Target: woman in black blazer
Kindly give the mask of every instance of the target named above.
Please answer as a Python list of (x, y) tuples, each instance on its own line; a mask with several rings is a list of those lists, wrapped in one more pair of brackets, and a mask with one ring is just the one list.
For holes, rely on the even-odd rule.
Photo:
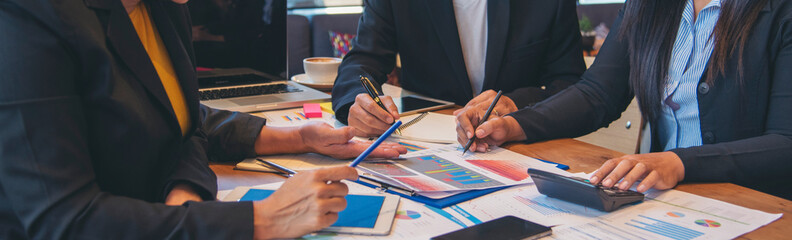
[[(652, 134), (652, 153), (626, 156), (607, 161), (592, 178), (592, 182), (625, 189), (640, 181), (637, 189), (644, 192), (650, 188), (668, 189), (681, 182), (731, 182), (792, 199), (792, 189), (785, 178), (792, 169), (792, 64), (792, 0), (730, 0), (726, 1), (710, 0), (633, 0), (626, 3), (595, 62), (576, 85), (538, 104), (503, 117), (494, 117), (474, 130), (480, 139), (472, 149), (483, 152), (489, 145), (499, 145), (507, 141), (535, 142), (549, 139), (577, 137), (590, 133), (618, 119), (633, 97), (637, 97), (643, 115), (650, 125)], [(466, 112), (459, 117), (458, 139), (463, 144), (472, 134), (481, 112)], [(715, 27), (710, 35), (704, 30)], [(692, 31), (695, 37), (685, 38)], [(684, 44), (692, 46), (685, 51)]]
[[(314, 152), (341, 158), (352, 158), (369, 146), (364, 143), (349, 141), (355, 133), (353, 128), (333, 129), (330, 125), (314, 124), (296, 128), (280, 128), (265, 126), (265, 119), (247, 114), (212, 109), (199, 104), (188, 12), (183, 0), (142, 0), (147, 7), (142, 7), (140, 0), (1, 0), (0, 5), (0, 79), (0, 225), (0, 239), (254, 239), (293, 238), (330, 226), (346, 206), (344, 198), (348, 191), (341, 179), (357, 179), (357, 172), (348, 166), (301, 172), (285, 182), (280, 189), (263, 201), (216, 202), (217, 180), (207, 161), (235, 161), (264, 154)], [(158, 30), (180, 86), (190, 121), (184, 133), (157, 71), (129, 16), (133, 10), (150, 12), (152, 29)], [(389, 144), (393, 149), (378, 148), (375, 154), (381, 157), (395, 157), (407, 150), (394, 144)]]

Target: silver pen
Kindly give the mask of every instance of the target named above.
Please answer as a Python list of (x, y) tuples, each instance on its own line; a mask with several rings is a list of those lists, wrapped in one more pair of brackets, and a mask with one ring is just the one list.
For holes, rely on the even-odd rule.
[(297, 173), (296, 171), (290, 169), (271, 162), (269, 161), (264, 160), (260, 158), (256, 158), (257, 163), (258, 163), (279, 172), (284, 176), (287, 177), (291, 177)]

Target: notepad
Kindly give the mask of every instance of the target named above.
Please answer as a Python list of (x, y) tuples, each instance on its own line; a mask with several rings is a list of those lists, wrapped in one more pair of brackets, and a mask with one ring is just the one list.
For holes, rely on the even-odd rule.
[(427, 112), (426, 113), (416, 114), (403, 117), (402, 121), (406, 123), (400, 128), (402, 134), (393, 134), (394, 137), (411, 140), (438, 143), (457, 143), (456, 124), (456, 118), (452, 115)]

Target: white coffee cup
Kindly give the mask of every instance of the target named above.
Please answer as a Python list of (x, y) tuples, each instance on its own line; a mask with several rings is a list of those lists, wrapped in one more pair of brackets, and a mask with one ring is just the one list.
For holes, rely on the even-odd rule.
[(308, 77), (312, 81), (316, 83), (333, 83), (337, 76), (339, 66), (343, 59), (331, 57), (312, 57), (303, 59), (304, 69)]

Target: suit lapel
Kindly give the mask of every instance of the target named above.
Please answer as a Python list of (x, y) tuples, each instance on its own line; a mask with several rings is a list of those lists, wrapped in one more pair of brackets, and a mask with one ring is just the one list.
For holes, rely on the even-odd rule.
[(435, 29), (444, 49), (455, 73), (458, 84), (462, 87), (464, 92), (468, 99), (472, 99), (473, 95), (462, 52), (462, 49), (460, 41), (452, 0), (427, 0), (426, 3)]
[(159, 77), (129, 18), (127, 13), (120, 1), (116, 0), (85, 0), (87, 6), (93, 8), (107, 11), (107, 14), (102, 13), (97, 15), (104, 26), (106, 26), (106, 33), (109, 44), (122, 61), (131, 71), (144, 87), (168, 113), (172, 125), (176, 130), (180, 129), (178, 122), (166, 93)]
[(151, 15), (163, 40), (180, 83), (190, 115), (192, 122), (197, 124), (199, 103), (198, 98), (198, 90), (197, 79), (193, 62), (188, 53), (186, 46), (191, 46), (191, 39), (185, 39), (190, 34), (183, 28), (177, 28), (172, 20), (170, 16), (175, 15), (181, 6), (176, 6), (172, 3), (157, 1), (153, 1), (149, 3), (150, 5)]
[(482, 90), (494, 89), (503, 59), (505, 48), (506, 47), (510, 21), (509, 10), (510, 1), (506, 0), (488, 0), (487, 13), (488, 31), (487, 49), (485, 67), (485, 80)]

